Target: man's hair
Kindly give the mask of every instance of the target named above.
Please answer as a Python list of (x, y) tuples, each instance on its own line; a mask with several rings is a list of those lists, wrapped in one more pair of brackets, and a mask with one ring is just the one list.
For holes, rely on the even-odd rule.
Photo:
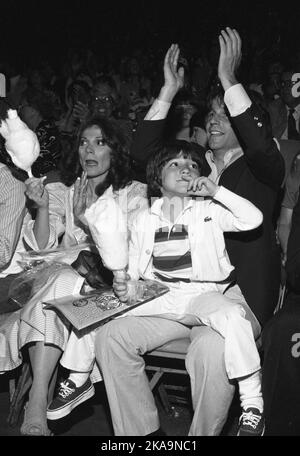
[(68, 154), (64, 154), (61, 165), (61, 175), (64, 182), (68, 186), (72, 185), (81, 174), (82, 170), (79, 160), (79, 147), (81, 138), (83, 133), (86, 129), (94, 126), (99, 127), (105, 140), (111, 151), (111, 162), (109, 171), (105, 183), (105, 188), (100, 187), (95, 191), (98, 195), (112, 184), (113, 190), (119, 190), (129, 184), (132, 180), (131, 161), (127, 142), (118, 124), (113, 120), (109, 120), (103, 117), (97, 116), (92, 116), (87, 119), (81, 125), (75, 140), (73, 146)]
[(146, 175), (148, 195), (148, 200), (152, 197), (161, 197), (162, 175), (162, 171), (167, 162), (175, 158), (180, 157), (192, 159), (198, 164), (200, 173), (204, 163), (204, 148), (203, 148), (197, 144), (188, 142), (183, 140), (175, 140), (164, 145), (164, 147), (158, 150), (152, 155), (147, 164)]

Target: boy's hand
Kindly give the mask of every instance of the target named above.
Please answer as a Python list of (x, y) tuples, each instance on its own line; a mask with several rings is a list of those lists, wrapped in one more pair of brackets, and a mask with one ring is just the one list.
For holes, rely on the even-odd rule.
[(187, 190), (188, 191), (190, 195), (201, 196), (207, 196), (214, 197), (217, 192), (219, 188), (219, 186), (217, 185), (207, 177), (198, 177), (194, 179), (190, 177), (183, 177), (183, 179), (189, 181), (189, 184)]
[(29, 199), (33, 201), (36, 205), (38, 209), (44, 209), (48, 208), (49, 202), (49, 195), (43, 183), (43, 182), (46, 178), (46, 176), (42, 177), (44, 178), (37, 178), (33, 177), (26, 180), (25, 182), (26, 188), (25, 193)]
[(130, 279), (130, 277), (127, 273), (125, 278), (114, 278), (113, 283), (113, 291), (120, 301), (126, 303), (128, 299), (128, 287), (127, 283)]

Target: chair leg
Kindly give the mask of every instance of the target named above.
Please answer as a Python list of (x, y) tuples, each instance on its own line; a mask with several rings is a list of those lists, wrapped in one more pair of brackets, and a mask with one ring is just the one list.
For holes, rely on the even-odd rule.
[(160, 399), (164, 408), (165, 412), (169, 415), (172, 413), (172, 409), (171, 405), (169, 401), (168, 395), (166, 391), (165, 387), (163, 383), (161, 383), (158, 387), (158, 391)]

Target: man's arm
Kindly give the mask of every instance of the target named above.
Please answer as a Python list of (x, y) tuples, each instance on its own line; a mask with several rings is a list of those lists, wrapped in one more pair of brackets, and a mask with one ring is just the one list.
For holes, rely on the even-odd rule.
[(166, 54), (164, 61), (164, 84), (160, 91), (158, 98), (153, 103), (150, 109), (137, 129), (131, 149), (131, 156), (137, 161), (146, 164), (149, 158), (155, 150), (161, 147), (162, 143), (163, 132), (167, 115), (172, 102), (179, 89), (183, 87), (184, 79), (184, 71), (183, 67), (177, 68), (179, 53), (179, 48), (177, 44), (172, 44)]
[(218, 75), (225, 92), (224, 101), (230, 113), (233, 126), (236, 131), (247, 162), (254, 175), (261, 181), (272, 187), (277, 189), (281, 186), (284, 176), (284, 160), (279, 151), (277, 144), (273, 139), (270, 121), (268, 115), (252, 102), (241, 84), (237, 83), (236, 72), (241, 59), (241, 40), (237, 31), (228, 27), (222, 31), (219, 37), (220, 49), (220, 55), (218, 67)]
[(4, 270), (9, 264), (15, 252), (16, 247), (20, 234), (25, 212), (25, 198), (24, 191), (25, 189), (23, 183), (14, 178), (7, 167), (1, 167), (0, 172), (1, 189), (0, 192), (0, 270)]

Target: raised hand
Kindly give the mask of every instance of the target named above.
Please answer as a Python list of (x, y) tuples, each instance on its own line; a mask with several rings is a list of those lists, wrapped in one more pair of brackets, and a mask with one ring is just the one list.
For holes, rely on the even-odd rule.
[(222, 30), (219, 36), (220, 52), (218, 67), (218, 76), (225, 91), (233, 85), (237, 84), (236, 72), (240, 64), (241, 59), (242, 55), (241, 48), (242, 44), (241, 39), (237, 31), (226, 26), (226, 30)]
[(207, 177), (198, 177), (194, 179), (188, 176), (183, 176), (182, 179), (189, 181), (189, 184), (187, 190), (188, 191), (190, 195), (201, 196), (209, 196), (214, 197), (216, 193), (219, 188), (219, 186), (217, 185)]
[(77, 178), (77, 179), (74, 185), (73, 207), (74, 219), (80, 222), (87, 227), (88, 224), (84, 216), (85, 211), (87, 207), (87, 184), (88, 182), (87, 177), (87, 173), (83, 171), (81, 178)]
[(79, 101), (77, 101), (74, 106), (73, 111), (73, 117), (79, 119), (81, 122), (84, 121), (87, 116), (89, 112), (88, 106), (85, 104)]
[(49, 196), (48, 192), (43, 183), (43, 180), (47, 177), (40, 178), (36, 178), (32, 177), (34, 178), (30, 178), (25, 181), (25, 187), (26, 185), (25, 193), (29, 199), (33, 201), (37, 207), (38, 209), (45, 208), (43, 209), (48, 208), (49, 204)]
[(179, 89), (183, 87), (184, 83), (184, 67), (177, 68), (179, 56), (180, 52), (178, 44), (172, 44), (168, 50), (165, 56), (164, 63), (164, 84), (159, 95), (159, 99), (169, 102), (171, 102)]

